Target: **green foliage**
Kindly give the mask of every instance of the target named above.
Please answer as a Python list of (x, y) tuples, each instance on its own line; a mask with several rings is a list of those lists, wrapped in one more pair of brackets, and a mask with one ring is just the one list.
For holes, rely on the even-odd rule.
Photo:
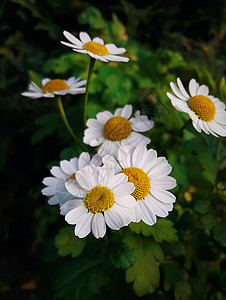
[(152, 293), (157, 286), (158, 288), (160, 276), (159, 269), (157, 263), (164, 260), (164, 255), (162, 250), (160, 246), (155, 242), (151, 240), (142, 239), (139, 237), (129, 236), (124, 239), (124, 243), (128, 244), (133, 251), (136, 261), (131, 267), (127, 269), (126, 274), (126, 282), (133, 282), (133, 287), (135, 291), (136, 295), (140, 297), (148, 293)]
[(80, 255), (82, 252), (85, 246), (85, 239), (80, 239), (74, 236), (74, 234), (73, 227), (68, 226), (61, 229), (59, 234), (56, 236), (55, 240), (55, 244), (58, 249), (58, 254), (62, 256), (65, 256), (71, 254), (72, 257), (76, 257)]
[[(71, 139), (60, 116), (54, 99), (30, 99), (20, 96), (32, 80), (39, 86), (44, 77), (65, 79), (74, 76), (87, 79), (90, 56), (74, 52), (59, 42), (64, 40), (63, 30), (68, 30), (78, 36), (79, 31), (87, 31), (91, 37), (99, 36), (107, 43), (114, 43), (119, 47), (126, 48), (125, 56), (130, 58), (129, 63), (105, 62), (96, 61), (92, 77), (88, 105), (88, 118), (94, 118), (98, 112), (106, 110), (112, 111), (129, 103), (156, 122), (154, 128), (147, 134), (152, 140), (150, 147), (160, 151), (171, 136), (177, 135), (180, 128), (188, 118), (187, 114), (176, 111), (166, 95), (170, 90), (169, 83), (180, 76), (186, 88), (190, 79), (195, 78), (199, 83), (208, 85), (212, 95), (226, 102), (225, 61), (225, 32), (222, 0), (213, 3), (209, 0), (195, 5), (196, 14), (184, 14), (188, 9), (186, 1), (167, 2), (158, 0), (154, 3), (136, 4), (130, 1), (110, 2), (100, 5), (90, 2), (67, 0), (62, 1), (12, 0), (2, 2), (0, 6), (1, 26), (0, 64), (1, 109), (0, 128), (1, 137), (0, 166), (3, 172), (0, 215), (1, 224), (0, 263), (2, 274), (0, 278), (0, 295), (6, 299), (50, 299), (63, 300), (136, 299), (215, 300), (224, 300), (225, 288), (225, 250), (226, 244), (225, 199), (225, 141), (196, 131), (191, 124), (162, 153), (173, 167), (171, 176), (176, 178), (178, 186), (173, 190), (177, 198), (174, 208), (167, 218), (161, 219), (152, 227), (142, 222), (130, 224), (129, 228), (123, 228), (118, 231), (108, 230), (104, 239), (97, 240), (90, 235), (84, 239), (75, 238), (72, 225), (65, 227), (65, 220), (59, 217), (59, 206), (49, 206), (41, 193), (43, 177), (49, 176), (49, 168), (63, 159), (70, 159), (80, 154), (80, 149)], [(68, 95), (62, 98), (68, 119), (79, 141), (83, 140), (83, 95)], [(26, 282), (35, 282), (33, 289), (23, 290)], [(87, 151), (94, 151), (87, 147)]]
[(145, 236), (148, 237), (152, 235), (156, 242), (161, 242), (164, 240), (170, 242), (172, 242), (178, 240), (177, 231), (173, 227), (173, 223), (169, 220), (162, 219), (158, 219), (157, 223), (152, 226), (150, 226), (141, 221), (138, 223), (132, 223), (129, 225), (130, 229), (138, 234), (141, 233)]

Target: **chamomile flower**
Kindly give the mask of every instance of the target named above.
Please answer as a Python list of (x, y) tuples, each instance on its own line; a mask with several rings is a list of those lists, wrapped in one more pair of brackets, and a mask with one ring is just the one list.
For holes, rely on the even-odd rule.
[(67, 46), (72, 48), (74, 51), (82, 53), (87, 54), (93, 58), (105, 62), (113, 61), (122, 62), (128, 62), (129, 58), (121, 56), (118, 56), (118, 54), (121, 54), (127, 51), (125, 48), (119, 48), (115, 45), (111, 43), (109, 44), (104, 44), (104, 42), (101, 38), (97, 37), (93, 38), (93, 40), (91, 40), (90, 36), (85, 32), (80, 32), (79, 34), (80, 40), (70, 33), (66, 31), (62, 32), (66, 38), (70, 41), (70, 43), (61, 41), (61, 43)]
[(65, 215), (65, 220), (70, 224), (75, 225), (75, 235), (81, 238), (86, 237), (91, 231), (96, 238), (102, 238), (106, 232), (106, 225), (114, 230), (118, 230), (122, 227), (128, 225), (134, 217), (131, 206), (135, 205), (136, 201), (130, 194), (134, 191), (134, 184), (128, 181), (128, 177), (124, 174), (114, 174), (114, 170), (106, 169), (92, 165), (89, 165), (76, 172), (76, 177), (77, 185), (72, 181), (68, 181), (65, 185), (68, 191), (76, 198), (67, 202), (61, 206), (61, 214)]
[(209, 95), (209, 88), (205, 85), (199, 85), (194, 78), (190, 80), (188, 89), (190, 94), (188, 94), (183, 85), (179, 77), (177, 80), (178, 88), (173, 82), (169, 83), (175, 95), (170, 94), (172, 93), (166, 93), (171, 100), (173, 106), (179, 111), (187, 113), (191, 119), (194, 127), (200, 134), (202, 130), (207, 134), (211, 134), (217, 137), (220, 136), (226, 136), (226, 117), (225, 104), (218, 99), (211, 95)]
[(54, 79), (52, 80), (48, 78), (44, 78), (41, 83), (42, 85), (42, 89), (33, 82), (30, 83), (28, 87), (29, 91), (21, 93), (24, 96), (29, 97), (34, 99), (43, 97), (48, 98), (52, 98), (56, 96), (57, 95), (61, 95), (72, 94), (72, 95), (85, 93), (87, 89), (83, 86), (86, 84), (87, 80), (81, 80), (80, 82), (80, 78), (72, 77), (70, 77), (70, 78), (66, 80), (58, 79)]
[(126, 174), (128, 177), (128, 181), (133, 183), (135, 187), (135, 191), (131, 194), (137, 202), (134, 208), (136, 217), (134, 222), (138, 222), (142, 221), (149, 225), (155, 224), (157, 220), (156, 216), (161, 217), (166, 217), (173, 208), (173, 204), (177, 198), (173, 194), (168, 191), (176, 186), (176, 180), (169, 175), (172, 169), (171, 165), (168, 162), (165, 157), (157, 157), (157, 152), (152, 149), (147, 150), (146, 146), (141, 146), (132, 148), (128, 145), (119, 147), (117, 158), (116, 159), (109, 155), (103, 157), (104, 168), (115, 170), (116, 174)]
[(42, 188), (42, 194), (46, 196), (52, 197), (48, 200), (48, 204), (53, 205), (57, 204), (61, 205), (74, 197), (67, 191), (65, 187), (65, 183), (69, 180), (73, 180), (76, 185), (76, 172), (87, 165), (92, 164), (100, 166), (102, 164), (102, 160), (100, 156), (96, 154), (91, 158), (89, 154), (90, 153), (82, 152), (78, 158), (73, 158), (69, 160), (63, 160), (60, 162), (60, 166), (53, 166), (49, 172), (54, 176), (44, 178), (42, 183), (48, 187)]
[(148, 117), (144, 115), (140, 115), (140, 111), (135, 111), (135, 117), (131, 118), (132, 112), (132, 105), (126, 105), (122, 108), (118, 108), (113, 114), (108, 111), (101, 112), (96, 115), (96, 119), (87, 119), (87, 129), (85, 129), (84, 135), (83, 142), (93, 147), (100, 146), (97, 153), (101, 156), (108, 154), (116, 157), (118, 150), (119, 146), (123, 144), (138, 145), (147, 145), (151, 140), (147, 137), (138, 132), (145, 132), (149, 130), (154, 126), (154, 122), (148, 119)]

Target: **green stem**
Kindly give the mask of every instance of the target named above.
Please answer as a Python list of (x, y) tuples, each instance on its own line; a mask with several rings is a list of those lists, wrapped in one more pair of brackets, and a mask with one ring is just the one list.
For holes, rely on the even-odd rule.
[(84, 102), (84, 125), (86, 128), (86, 122), (87, 112), (87, 108), (88, 96), (90, 84), (91, 79), (94, 67), (94, 66), (96, 59), (95, 59), (91, 57), (90, 62), (89, 70), (88, 75), (86, 87), (86, 90)]
[(172, 137), (168, 140), (159, 153), (160, 156), (164, 151), (171, 143), (174, 139), (182, 133), (184, 129), (188, 127), (188, 126), (191, 122), (191, 121), (190, 117), (185, 123), (179, 130), (176, 135), (170, 136)]
[(75, 135), (67, 119), (64, 109), (61, 98), (61, 96), (57, 96), (56, 98), (59, 110), (65, 125), (71, 135), (82, 151), (83, 149), (84, 151), (83, 147), (80, 142)]

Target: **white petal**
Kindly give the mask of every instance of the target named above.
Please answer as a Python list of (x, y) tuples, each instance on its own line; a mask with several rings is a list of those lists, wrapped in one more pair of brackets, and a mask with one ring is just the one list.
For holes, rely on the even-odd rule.
[(128, 183), (123, 183), (119, 185), (113, 189), (113, 192), (117, 198), (118, 195), (118, 197), (123, 196), (121, 197), (129, 195), (134, 192), (135, 188), (133, 183), (131, 182), (126, 182)]
[(128, 213), (127, 209), (120, 206), (116, 204), (114, 204), (114, 206), (106, 211), (104, 213), (106, 224), (112, 229), (117, 230), (124, 226), (128, 225), (131, 221), (131, 217), (132, 218)]
[(191, 79), (189, 83), (189, 91), (192, 97), (196, 95), (197, 95), (197, 84), (195, 79)]
[(190, 98), (189, 94), (188, 94), (183, 85), (180, 79), (181, 78), (177, 78), (177, 82), (178, 86), (185, 97), (188, 99)]
[(132, 166), (135, 167), (142, 168), (144, 162), (147, 156), (147, 150), (146, 146), (143, 146), (139, 147), (139, 146), (135, 148), (132, 155)]
[(80, 32), (79, 35), (80, 38), (83, 43), (86, 43), (91, 41), (91, 39), (89, 35), (85, 32)]
[(87, 190), (84, 190), (76, 181), (72, 179), (73, 180), (68, 180), (65, 184), (65, 186), (68, 192), (74, 196), (80, 198), (82, 198), (86, 196), (87, 192)]
[(68, 176), (62, 171), (60, 167), (56, 166), (53, 166), (50, 171), (52, 175), (58, 178), (65, 179), (65, 181)]
[(165, 190), (159, 188), (157, 189), (151, 188), (151, 192), (150, 190), (151, 195), (155, 197), (158, 200), (164, 203), (174, 203), (176, 201), (176, 197), (171, 193)]
[(83, 201), (81, 201), (77, 199), (75, 200), (70, 200), (66, 202), (60, 206), (60, 214), (62, 215), (66, 215), (68, 212), (77, 207), (84, 207)]
[(41, 190), (41, 191), (43, 195), (47, 196), (51, 196), (55, 194), (55, 188), (53, 187), (47, 187)]
[(217, 134), (224, 137), (226, 136), (226, 130), (223, 126), (223, 125), (218, 124), (214, 119), (212, 121), (208, 122), (209, 127)]
[(129, 137), (124, 140), (128, 143), (134, 146), (140, 145), (138, 146), (144, 146), (145, 144), (145, 146), (151, 142), (151, 140), (147, 137), (141, 134), (134, 131), (129, 135)]
[(64, 173), (68, 174), (69, 176), (69, 177), (76, 171), (73, 166), (70, 162), (66, 160), (63, 160), (60, 162), (60, 166)]
[(156, 217), (151, 208), (147, 203), (148, 202), (144, 199), (145, 200), (139, 200), (139, 205), (141, 218), (143, 222), (151, 226), (155, 224), (157, 220)]
[(46, 78), (42, 79), (41, 83), (43, 87), (48, 81), (49, 83), (50, 79), (50, 78)]
[(80, 238), (83, 238), (87, 236), (91, 231), (91, 223), (93, 218), (93, 214), (89, 213), (87, 213), (80, 221), (75, 227), (74, 233), (76, 233), (74, 234)]
[(109, 180), (108, 186), (112, 191), (119, 185), (123, 183), (128, 183), (128, 178), (125, 174), (121, 173), (117, 174), (113, 177), (112, 178), (110, 182)]
[(203, 85), (199, 86), (199, 87), (197, 91), (197, 95), (202, 95), (207, 96), (209, 94), (209, 90), (208, 86), (204, 85)]
[(120, 164), (123, 169), (129, 167), (133, 166), (132, 165), (131, 159), (131, 155), (132, 147), (129, 145), (124, 145), (119, 147), (117, 158), (118, 156), (118, 160)]
[[(84, 216), (88, 214), (87, 211), (88, 211), (86, 207), (84, 205), (80, 205), (80, 203), (78, 203), (78, 206), (71, 210), (65, 215), (65, 219), (67, 223), (73, 225), (78, 223)], [(79, 202), (81, 202), (78, 200), (74, 200)], [(65, 205), (67, 203), (66, 201)]]
[(97, 213), (99, 214), (95, 214), (92, 220), (92, 231), (93, 235), (98, 239), (99, 238), (105, 237), (104, 236), (106, 232), (106, 225), (104, 217), (102, 213)]
[(149, 178), (163, 177), (167, 176), (172, 170), (172, 166), (169, 164), (168, 164), (162, 163), (164, 164), (157, 165), (153, 168), (152, 168), (148, 174)]
[(127, 105), (124, 106), (121, 111), (121, 117), (123, 117), (127, 119), (129, 119), (132, 113), (132, 105), (127, 104)]
[(78, 160), (78, 168), (80, 169), (84, 167), (90, 163), (90, 156), (88, 152), (82, 152), (79, 157)]
[(114, 176), (115, 173), (113, 169), (101, 168), (99, 168), (99, 174), (98, 176), (99, 182), (101, 186), (110, 186), (108, 185), (109, 181), (111, 181)]
[(132, 118), (129, 120), (132, 126), (132, 129), (139, 132), (145, 132), (149, 130), (154, 127), (154, 122), (148, 119), (147, 116), (140, 116), (140, 114), (138, 110), (135, 114), (135, 118)]
[(100, 43), (98, 44), (104, 45), (104, 43), (103, 39), (99, 38), (100, 37), (95, 37), (94, 39), (93, 37), (93, 42)]
[(137, 202), (135, 198), (134, 197), (130, 195), (127, 195), (123, 197), (115, 197), (115, 202), (120, 205), (126, 207), (130, 207), (135, 206)]
[(113, 117), (113, 114), (112, 113), (108, 111), (103, 111), (105, 112), (99, 112), (96, 116), (97, 119), (101, 124), (105, 124), (109, 119)]
[(58, 179), (54, 177), (45, 177), (42, 182), (43, 184), (47, 186), (51, 186), (55, 187), (59, 180), (60, 179)]
[(67, 31), (64, 31), (63, 33), (64, 35), (69, 41), (77, 46), (82, 46), (83, 44), (82, 42), (73, 35)]
[(116, 45), (112, 44), (105, 44), (105, 45), (108, 50), (110, 54), (121, 54), (127, 51), (126, 50), (125, 48), (118, 48)]
[(226, 111), (218, 111), (220, 112), (216, 112), (214, 119), (216, 122), (221, 124), (226, 125)]
[(157, 189), (159, 188), (168, 190), (171, 189), (175, 188), (177, 184), (175, 179), (174, 178), (170, 176), (165, 176), (167, 177), (159, 178), (155, 178), (151, 179), (151, 189), (154, 188), (152, 189)]
[[(157, 200), (153, 197), (150, 197), (152, 198), (151, 200), (149, 199), (151, 198), (145, 200), (147, 201), (146, 204), (150, 207), (154, 214), (160, 217), (164, 217), (168, 216), (168, 212), (172, 210), (172, 204), (170, 203), (163, 203), (162, 202)], [(170, 209), (169, 207), (170, 204)]]
[(105, 58), (110, 61), (126, 62), (130, 61), (129, 60), (129, 58), (127, 57), (112, 55), (106, 55)]
[(83, 188), (88, 191), (95, 187), (95, 186), (99, 185), (98, 176), (98, 170), (96, 166), (92, 165), (89, 165), (84, 168), (76, 172), (76, 179), (79, 185)]
[(187, 101), (189, 99), (183, 95), (183, 94), (173, 82), (170, 83), (171, 88), (176, 96), (181, 100)]
[(48, 200), (48, 204), (51, 205), (55, 205), (60, 203), (59, 199), (55, 196), (57, 195), (53, 196)]
[(113, 169), (115, 170), (115, 174), (119, 173), (122, 169), (118, 163), (115, 158), (110, 155), (105, 155), (102, 159), (104, 167), (105, 169), (105, 167), (108, 168)]

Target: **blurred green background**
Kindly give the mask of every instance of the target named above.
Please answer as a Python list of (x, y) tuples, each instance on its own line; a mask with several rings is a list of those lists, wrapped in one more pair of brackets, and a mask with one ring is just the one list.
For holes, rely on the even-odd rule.
[[(170, 90), (169, 83), (180, 77), (186, 86), (191, 78), (210, 87), (211, 93), (225, 102), (226, 98), (225, 69), (226, 37), (225, 13), (226, 7), (224, 0), (209, 1), (165, 1), (122, 1), (28, 0), (2, 0), (0, 6), (0, 64), (1, 111), (0, 124), (1, 147), (0, 152), (0, 162), (2, 191), (0, 201), (0, 228), (1, 232), (0, 247), (0, 299), (135, 299), (139, 297), (143, 299), (225, 299), (226, 274), (225, 239), (225, 146), (221, 139), (198, 134), (191, 126), (164, 152), (173, 167), (173, 175), (177, 180), (177, 203), (169, 218), (176, 229), (168, 228), (173, 236), (160, 238), (152, 234), (153, 241), (161, 243), (164, 258), (157, 257), (160, 277), (157, 283), (152, 282), (152, 288), (140, 293), (132, 283), (126, 282), (127, 268), (133, 264), (130, 251), (120, 248), (116, 241), (117, 255), (109, 252), (103, 242), (89, 238), (89, 245), (81, 257), (73, 258), (73, 253), (63, 240), (62, 231), (66, 224), (57, 207), (49, 206), (45, 197), (41, 195), (42, 179), (49, 175), (49, 168), (60, 160), (79, 155), (79, 150), (66, 132), (54, 99), (42, 99), (32, 100), (19, 94), (26, 90), (30, 79), (39, 84), (42, 77), (65, 79), (74, 75), (86, 80), (90, 57), (75, 52), (59, 43), (64, 39), (63, 30), (67, 30), (77, 36), (80, 31), (87, 31), (91, 37), (99, 36), (107, 43), (111, 42), (126, 48), (130, 62), (125, 64), (96, 62), (91, 85), (88, 109), (88, 117), (95, 117), (96, 113), (105, 109), (112, 110), (130, 103), (155, 121), (155, 126), (149, 135), (152, 141), (151, 147), (158, 151), (170, 136), (174, 135), (188, 117), (174, 110), (165, 93)], [(82, 141), (82, 109), (83, 95), (73, 96), (66, 95), (63, 100), (68, 117), (78, 137)], [(71, 235), (71, 227), (66, 229)], [(100, 263), (93, 258), (101, 258)]]

